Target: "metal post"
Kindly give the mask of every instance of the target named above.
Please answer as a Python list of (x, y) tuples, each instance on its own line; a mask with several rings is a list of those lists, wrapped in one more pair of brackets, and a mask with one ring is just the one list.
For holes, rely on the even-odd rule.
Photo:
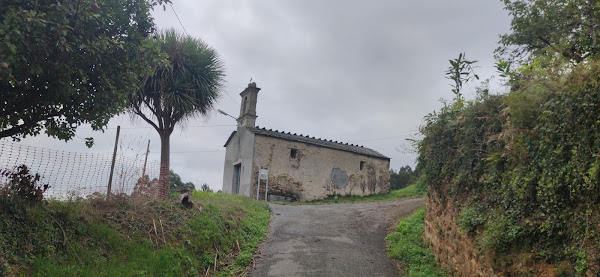
[(145, 159), (143, 167), (142, 177), (141, 181), (143, 182), (146, 171), (147, 161), (148, 156), (149, 152), (150, 139), (148, 142), (147, 149), (145, 157)]
[(268, 201), (267, 195), (268, 193), (268, 182), (269, 178), (268, 177), (268, 172), (267, 175), (266, 182), (265, 197), (265, 201)]
[(258, 172), (257, 179), (257, 194), (256, 199), (259, 200), (260, 183), (260, 167)]
[(120, 131), (120, 126), (117, 126), (117, 130), (115, 143), (113, 155), (110, 172), (109, 180), (107, 190), (107, 201), (109, 198), (111, 193), (112, 181), (114, 169), (115, 162), (116, 158), (118, 142)]

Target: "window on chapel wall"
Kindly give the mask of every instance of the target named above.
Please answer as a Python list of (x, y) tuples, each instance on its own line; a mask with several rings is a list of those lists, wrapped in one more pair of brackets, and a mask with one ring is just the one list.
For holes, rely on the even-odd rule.
[(363, 170), (365, 163), (364, 161), (360, 161), (360, 170)]
[(290, 152), (290, 158), (293, 159), (297, 158), (297, 154), (298, 150), (297, 149), (293, 149), (293, 147)]

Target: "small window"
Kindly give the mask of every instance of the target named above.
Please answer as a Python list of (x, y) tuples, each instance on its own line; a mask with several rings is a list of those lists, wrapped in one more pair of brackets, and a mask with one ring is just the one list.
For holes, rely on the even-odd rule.
[(360, 170), (363, 170), (365, 163), (364, 161), (360, 161)]
[(291, 149), (290, 156), (290, 158), (295, 159), (297, 156), (297, 151), (299, 150), (295, 149)]

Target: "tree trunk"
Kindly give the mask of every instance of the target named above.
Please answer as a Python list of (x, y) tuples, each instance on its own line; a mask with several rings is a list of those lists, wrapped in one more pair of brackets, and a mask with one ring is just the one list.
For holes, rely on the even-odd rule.
[(170, 162), (170, 134), (166, 132), (160, 134), (161, 144), (161, 154), (160, 167), (159, 188), (158, 195), (161, 200), (166, 200), (169, 196), (170, 186), (169, 181), (170, 171), (169, 173), (170, 166), (169, 168)]

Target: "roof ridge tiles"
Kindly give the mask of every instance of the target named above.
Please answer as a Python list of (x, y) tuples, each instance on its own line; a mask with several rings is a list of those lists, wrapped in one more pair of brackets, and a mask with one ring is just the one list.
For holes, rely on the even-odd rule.
[(352, 152), (357, 154), (380, 158), (389, 159), (389, 158), (374, 150), (369, 148), (365, 148), (364, 146), (360, 146), (356, 144), (346, 143), (339, 141), (328, 140), (323, 138), (317, 138), (313, 136), (294, 133), (289, 132), (269, 129), (268, 130), (264, 127), (260, 128), (258, 126), (254, 128), (249, 128), (249, 130), (261, 135), (271, 136), (276, 138), (289, 140), (301, 142), (334, 149), (342, 151)]

